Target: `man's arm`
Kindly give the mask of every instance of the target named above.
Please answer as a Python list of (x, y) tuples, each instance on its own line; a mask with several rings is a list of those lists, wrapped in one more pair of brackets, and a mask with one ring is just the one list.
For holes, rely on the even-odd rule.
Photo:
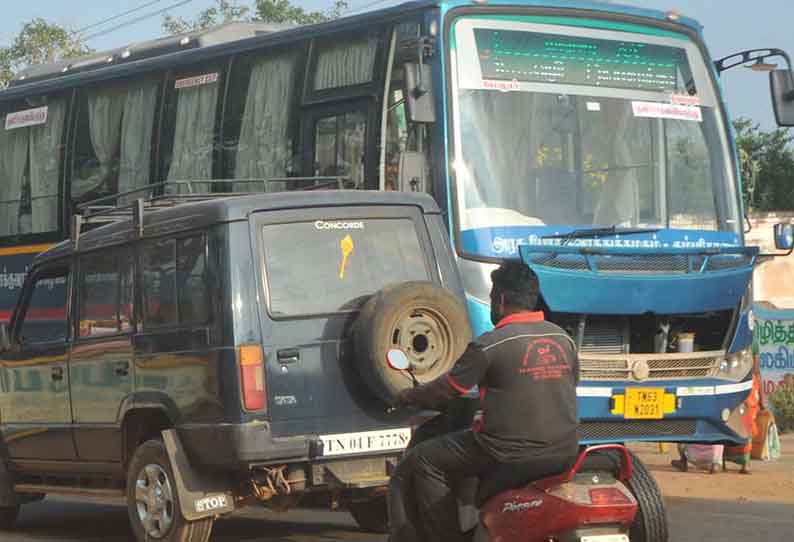
[(436, 409), (457, 395), (463, 394), (476, 385), (480, 384), (486, 373), (488, 366), (488, 361), (480, 345), (476, 343), (470, 343), (466, 350), (449, 372), (430, 382), (402, 392), (397, 400), (400, 405), (413, 406), (429, 409)]

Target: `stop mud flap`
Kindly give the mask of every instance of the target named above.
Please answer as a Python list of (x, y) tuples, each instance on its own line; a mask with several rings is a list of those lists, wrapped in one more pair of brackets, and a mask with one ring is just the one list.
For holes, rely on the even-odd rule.
[(233, 491), (229, 481), (217, 476), (212, 476), (198, 472), (192, 467), (175, 430), (171, 429), (161, 432), (171, 464), (175, 481), (179, 504), (183, 515), (189, 521), (231, 513), (235, 510)]

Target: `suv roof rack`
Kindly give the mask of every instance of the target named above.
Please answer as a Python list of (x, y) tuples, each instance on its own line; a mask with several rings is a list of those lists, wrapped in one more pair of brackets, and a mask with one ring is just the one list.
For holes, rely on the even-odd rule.
[[(144, 187), (94, 199), (77, 205), (76, 210), (72, 218), (70, 238), (75, 248), (77, 248), (83, 227), (90, 224), (106, 224), (132, 219), (138, 236), (143, 236), (143, 217), (146, 212), (171, 208), (182, 204), (245, 195), (260, 195), (264, 193), (272, 193), (267, 190), (269, 183), (299, 183), (294, 189), (303, 191), (354, 188), (350, 178), (345, 176), (318, 176), (314, 177), (283, 177), (263, 179), (225, 179), (165, 181), (148, 185)], [(258, 184), (262, 190), (238, 190), (239, 185), (251, 185), (256, 189)]]

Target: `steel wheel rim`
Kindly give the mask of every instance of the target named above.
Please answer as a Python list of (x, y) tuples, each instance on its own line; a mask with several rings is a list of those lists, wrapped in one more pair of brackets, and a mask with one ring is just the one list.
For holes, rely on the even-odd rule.
[(142, 468), (138, 475), (135, 488), (135, 500), (139, 520), (147, 535), (156, 539), (161, 539), (165, 537), (173, 524), (175, 507), (174, 496), (169, 476), (161, 466), (156, 464), (149, 464)]
[(403, 312), (396, 321), (392, 331), (392, 347), (400, 348), (407, 355), (417, 377), (432, 371), (434, 367), (444, 364), (452, 354), (452, 331), (448, 319), (438, 311), (427, 307), (414, 307)]

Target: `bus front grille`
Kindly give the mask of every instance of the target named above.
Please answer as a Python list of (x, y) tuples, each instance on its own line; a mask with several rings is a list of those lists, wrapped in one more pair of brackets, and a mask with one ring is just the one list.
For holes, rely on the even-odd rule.
[(649, 380), (666, 380), (692, 378), (703, 378), (717, 375), (721, 363), (725, 357), (725, 351), (712, 351), (708, 352), (678, 353), (661, 354), (657, 353), (649, 354), (603, 354), (586, 352), (580, 353), (580, 376), (582, 380), (626, 380), (638, 382)]
[(622, 420), (613, 422), (605, 421), (581, 422), (579, 429), (579, 440), (608, 440), (625, 441), (633, 438), (654, 437), (661, 436), (665, 437), (688, 436), (695, 434), (697, 421), (693, 420)]

